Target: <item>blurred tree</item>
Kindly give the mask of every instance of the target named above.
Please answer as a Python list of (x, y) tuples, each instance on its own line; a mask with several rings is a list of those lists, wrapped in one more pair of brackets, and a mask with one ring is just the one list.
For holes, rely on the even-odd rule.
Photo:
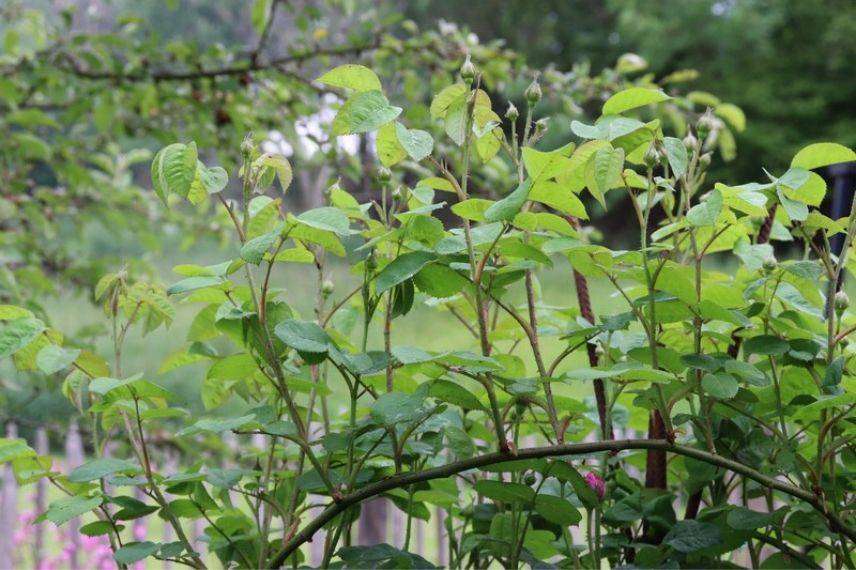
[(621, 53), (636, 52), (649, 61), (649, 70), (660, 77), (688, 67), (700, 71), (693, 88), (711, 92), (742, 107), (749, 118), (746, 130), (737, 137), (741, 152), (727, 171), (732, 183), (758, 178), (758, 162), (771, 169), (784, 167), (799, 145), (808, 140), (830, 139), (852, 146), (856, 140), (852, 103), (856, 98), (856, 42), (856, 3), (845, 0), (626, 0), (519, 1), (476, 0), (464, 3), (447, 0), (422, 0), (407, 3), (408, 14), (420, 21), (443, 18), (461, 22), (484, 39), (506, 38), (510, 47), (526, 55), (529, 63), (537, 68), (551, 61), (568, 70), (574, 61), (589, 60), (594, 71), (612, 64)]

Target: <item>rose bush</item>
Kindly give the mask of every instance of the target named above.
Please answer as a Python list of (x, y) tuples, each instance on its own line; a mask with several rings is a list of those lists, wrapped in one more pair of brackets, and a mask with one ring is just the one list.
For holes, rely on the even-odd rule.
[[(290, 163), (246, 137), (240, 147), (240, 199), (223, 194), (229, 172), (204, 160), (195, 142), (173, 142), (154, 155), (151, 168), (153, 189), (165, 207), (181, 213), (181, 203), (213, 201), (232, 222), (236, 254), (214, 265), (182, 264), (173, 269), (181, 278), (167, 288), (122, 271), (105, 275), (93, 290), (111, 323), (111, 359), (70, 344), (26, 307), (1, 307), (0, 355), (47, 374), (66, 373), (62, 390), (89, 422), (95, 458), (67, 473), (57, 472), (21, 440), (3, 439), (0, 453), (24, 482), (46, 477), (66, 494), (41, 516), (57, 524), (92, 511), (98, 517), (80, 532), (108, 538), (120, 566), (151, 557), (199, 567), (207, 565), (185, 533), (188, 520), (204, 518), (209, 546), (224, 566), (265, 568), (303, 565), (305, 544), (323, 533), (323, 567), (429, 567), (433, 563), (409, 551), (411, 522), (446, 512), (450, 567), (503, 567), (702, 566), (726, 564), (742, 551), (754, 567), (852, 567), (853, 380), (849, 336), (856, 324), (840, 285), (849, 265), (856, 215), (833, 221), (818, 210), (827, 188), (816, 169), (856, 158), (852, 150), (833, 143), (812, 144), (799, 151), (788, 170), (737, 187), (706, 179), (710, 154), (740, 110), (720, 109), (718, 113), (649, 82), (620, 90), (606, 99), (596, 122), (572, 122), (573, 140), (543, 149), (550, 123), (537, 114), (543, 91), (537, 78), (525, 92), (525, 108), (495, 109), (477, 67), (467, 60), (457, 81), (438, 90), (428, 109), (402, 109), (386, 96), (379, 76), (360, 64), (336, 67), (316, 80), (345, 96), (330, 127), (330, 136), (374, 133), (381, 166), (375, 173), (379, 199), (362, 203), (338, 184), (328, 188), (325, 205), (295, 215), (282, 206), (293, 175)], [(200, 306), (187, 344), (162, 369), (207, 362), (201, 397), (211, 416), (190, 418), (159, 383), (122, 369), (123, 346), (131, 327), (158, 332), (174, 318), (173, 301)], [(471, 346), (450, 345), (439, 351), (398, 342), (395, 327), (419, 305), (450, 314), (471, 337)], [(365, 500), (382, 496), (407, 515), (403, 547), (349, 545), (350, 530)], [(639, 227), (636, 249), (615, 251), (590, 241), (589, 210), (615, 204), (614, 195), (626, 195), (627, 223)], [(226, 433), (266, 436), (266, 448), (233, 466), (221, 465), (198, 444)], [(276, 266), (303, 263), (317, 274), (314, 312), (302, 315), (293, 307), (296, 293), (275, 280)], [(150, 435), (159, 426), (182, 426), (173, 435), (186, 456), (178, 472), (159, 472)], [(158, 516), (174, 529), (176, 542), (163, 544), (129, 538), (125, 521)], [(618, 312), (603, 313), (589, 293), (590, 280), (606, 281), (622, 304)], [(561, 298), (544, 298), (538, 277), (553, 267), (564, 272), (567, 288)], [(331, 280), (331, 267), (345, 263), (355, 284), (351, 289)], [(102, 456), (106, 442), (118, 439), (128, 444), (126, 458)], [(792, 243), (787, 259), (776, 260), (770, 239)], [(221, 407), (235, 393), (248, 404), (239, 414)], [(437, 216), (449, 205), (455, 220), (445, 225)], [(829, 245), (838, 233), (845, 237), (841, 253)], [(431, 119), (417, 129), (411, 122), (426, 111)], [(648, 434), (618, 437), (635, 426)]]

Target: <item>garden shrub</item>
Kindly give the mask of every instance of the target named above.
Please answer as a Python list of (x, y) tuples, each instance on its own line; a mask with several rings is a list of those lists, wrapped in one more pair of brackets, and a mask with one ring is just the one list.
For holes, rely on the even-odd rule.
[[(230, 173), (204, 161), (194, 142), (173, 142), (153, 156), (152, 184), (164, 207), (181, 211), (181, 203), (213, 200), (232, 220), (237, 254), (215, 265), (177, 265), (178, 280), (167, 288), (118, 272), (103, 276), (94, 291), (110, 322), (114, 350), (109, 359), (71, 344), (25, 307), (1, 306), (0, 356), (49, 375), (67, 370), (63, 391), (89, 423), (95, 458), (62, 474), (20, 440), (3, 440), (0, 453), (24, 483), (47, 477), (68, 496), (51, 504), (41, 518), (59, 524), (91, 511), (98, 517), (80, 532), (108, 536), (120, 566), (151, 557), (205, 567), (184, 530), (189, 520), (204, 518), (210, 548), (225, 566), (274, 567), (304, 565), (306, 543), (325, 529), (323, 567), (430, 567), (431, 562), (409, 551), (412, 522), (446, 512), (451, 567), (569, 566), (721, 566), (742, 549), (754, 564), (781, 567), (852, 566), (853, 375), (848, 337), (856, 325), (840, 283), (848, 270), (856, 216), (833, 221), (818, 210), (827, 189), (816, 169), (856, 158), (852, 150), (833, 143), (810, 144), (796, 155), (787, 171), (735, 187), (705, 179), (711, 152), (737, 110), (721, 117), (654, 85), (629, 87), (607, 98), (595, 123), (573, 122), (574, 141), (542, 149), (548, 122), (533, 117), (543, 89), (536, 79), (525, 92), (525, 109), (496, 110), (475, 66), (467, 59), (457, 81), (434, 95), (429, 112), (445, 141), (410, 125), (408, 112), (389, 100), (376, 73), (358, 64), (335, 67), (317, 80), (347, 95), (332, 124), (331, 136), (374, 133), (382, 166), (376, 171), (377, 200), (362, 204), (338, 184), (328, 189), (326, 205), (296, 214), (284, 210), (282, 198), (292, 179), (291, 164), (246, 137), (240, 147), (241, 167)], [(188, 345), (163, 364), (166, 370), (201, 361), (208, 364), (200, 395), (211, 416), (189, 417), (163, 386), (122, 368), (124, 340), (132, 327), (162, 335), (174, 316), (173, 302), (199, 305)], [(403, 545), (351, 546), (347, 537), (365, 499), (384, 497), (407, 515)], [(396, 324), (416, 311), (444, 311), (473, 339), (469, 346), (407, 346), (396, 339)], [(614, 251), (589, 239), (588, 214), (617, 193), (627, 196), (626, 224), (639, 227), (637, 249)], [(251, 434), (267, 435), (267, 447), (231, 468), (198, 451), (198, 442), (231, 431), (247, 442)], [(179, 473), (157, 470), (149, 435), (158, 426), (180, 426), (173, 435), (186, 455)], [(173, 543), (123, 542), (125, 521), (158, 516), (175, 530)], [(303, 264), (318, 275), (315, 292), (293, 291), (273, 271), (281, 264)], [(621, 309), (606, 313), (588, 291), (593, 280), (607, 282)], [(544, 298), (538, 278), (559, 271), (567, 285), (561, 298)], [(351, 290), (329, 280), (334, 264), (346, 264), (356, 284)], [(241, 180), (241, 199), (231, 201), (223, 191), (230, 176)], [(314, 295), (314, 313), (298, 314), (295, 295)], [(237, 415), (219, 409), (234, 394), (249, 404)], [(770, 239), (789, 242), (793, 258), (777, 260)], [(127, 443), (127, 457), (102, 454), (113, 438)], [(436, 216), (448, 205), (456, 221), (446, 225)], [(323, 511), (310, 515), (311, 497), (323, 497)], [(444, 330), (424, 330), (434, 344), (444, 341)], [(845, 237), (841, 256), (829, 244), (838, 233)]]

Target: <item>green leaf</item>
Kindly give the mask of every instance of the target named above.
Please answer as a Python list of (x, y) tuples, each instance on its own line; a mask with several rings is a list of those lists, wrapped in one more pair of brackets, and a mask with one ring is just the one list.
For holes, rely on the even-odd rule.
[(399, 107), (391, 106), (385, 96), (378, 90), (359, 92), (349, 98), (339, 111), (334, 120), (332, 126), (334, 135), (358, 134), (373, 131), (395, 119), (403, 110)]
[(248, 241), (241, 247), (240, 254), (241, 258), (251, 264), (258, 265), (263, 261), (265, 253), (275, 244), (279, 236), (279, 231), (277, 230), (256, 237)]
[(10, 321), (0, 327), (0, 359), (11, 356), (28, 345), (40, 334), (45, 330), (45, 325), (41, 320), (30, 318), (23, 318)]
[(187, 197), (196, 178), (198, 161), (196, 144), (192, 142), (190, 144), (174, 143), (162, 149), (156, 154), (152, 163), (151, 172), (153, 188), (160, 199), (166, 204), (168, 194), (174, 193), (182, 197)]
[(720, 399), (731, 399), (737, 394), (739, 386), (736, 380), (728, 374), (722, 373), (709, 373), (704, 375), (701, 383), (704, 390), (711, 395)]
[(557, 496), (542, 494), (538, 494), (535, 499), (534, 508), (542, 517), (551, 522), (559, 525), (563, 527), (579, 523), (581, 519), (581, 515), (578, 509), (565, 499)]
[(548, 474), (555, 477), (561, 481), (571, 484), (572, 488), (579, 499), (588, 510), (598, 509), (600, 501), (597, 494), (588, 484), (583, 476), (573, 467), (569, 463), (559, 460), (553, 460), (548, 466), (545, 475)]
[(556, 176), (564, 169), (568, 167), (568, 160), (575, 147), (575, 143), (569, 143), (559, 148), (548, 152), (540, 151), (530, 147), (524, 147), (522, 151), (522, 156), (526, 170), (530, 178), (535, 182), (552, 178)]
[(382, 87), (381, 83), (377, 75), (370, 69), (364, 66), (355, 64), (345, 64), (337, 67), (329, 71), (318, 77), (316, 81), (334, 87), (351, 89), (357, 92), (376, 91), (381, 91)]
[(418, 555), (397, 549), (387, 544), (378, 544), (371, 546), (353, 546), (340, 548), (337, 553), (344, 563), (346, 568), (356, 569), (361, 568), (377, 568), (412, 569), (433, 569), (437, 567)]
[(626, 111), (650, 104), (665, 101), (672, 98), (659, 90), (639, 87), (633, 87), (614, 94), (604, 103), (602, 110), (602, 115), (613, 115), (622, 113)]
[(79, 532), (84, 535), (90, 537), (106, 535), (113, 531), (113, 526), (109, 521), (103, 520), (98, 520), (84, 525), (79, 528)]
[(584, 205), (580, 199), (567, 186), (551, 181), (542, 181), (533, 185), (527, 199), (545, 204), (561, 212), (568, 214), (577, 218), (587, 220), (588, 216)]
[(493, 204), (484, 212), (485, 220), (489, 222), (510, 221), (518, 214), (528, 198), (529, 192), (532, 184), (531, 179), (527, 179), (522, 183), (511, 193)]
[(466, 100), (462, 98), (451, 105), (446, 114), (444, 124), (446, 134), (459, 146), (463, 145), (467, 132), (467, 105)]
[(467, 410), (480, 410), (485, 408), (475, 395), (459, 384), (446, 380), (439, 379), (432, 382), (429, 391), (429, 395), (436, 398)]
[(767, 526), (775, 521), (776, 513), (767, 513), (755, 511), (744, 507), (735, 507), (729, 511), (726, 520), (729, 527), (738, 530), (753, 530)]
[(14, 320), (34, 317), (33, 313), (26, 309), (12, 305), (0, 305), (0, 320)]
[(454, 270), (447, 266), (436, 263), (431, 263), (422, 268), (414, 277), (414, 283), (419, 290), (434, 297), (441, 298), (450, 297), (458, 293), (468, 285), (468, 280)]
[(609, 190), (620, 185), (621, 176), (624, 164), (625, 154), (623, 149), (619, 148), (606, 147), (597, 150), (587, 164), (585, 174), (585, 182), (591, 193), (605, 209), (604, 194)]
[(127, 565), (140, 561), (154, 554), (159, 550), (160, 546), (152, 542), (147, 541), (145, 542), (136, 542), (125, 544), (114, 553), (114, 557), (117, 563)]
[(687, 171), (688, 163), (688, 155), (687, 150), (683, 143), (680, 139), (672, 137), (664, 137), (663, 142), (669, 164), (676, 178), (679, 179), (684, 177)]
[(288, 346), (300, 352), (313, 353), (324, 353), (328, 352), (330, 348), (335, 346), (326, 331), (314, 322), (289, 319), (281, 322), (277, 324), (274, 331), (277, 337), (281, 340)]
[(791, 166), (810, 170), (834, 164), (853, 161), (856, 161), (856, 152), (840, 144), (826, 142), (812, 144), (805, 147), (796, 154), (791, 162)]
[(371, 411), (372, 418), (379, 423), (384, 425), (391, 426), (401, 423), (410, 423), (421, 417), (424, 412), (424, 398), (418, 394), (407, 394), (399, 392), (390, 392), (380, 395), (372, 406)]
[(128, 461), (106, 457), (92, 460), (81, 465), (74, 469), (68, 476), (68, 480), (74, 483), (82, 483), (96, 480), (115, 473), (136, 473), (142, 471), (137, 465)]
[(419, 161), (431, 154), (434, 142), (432, 136), (426, 131), (414, 129), (408, 129), (400, 123), (396, 122), (394, 125), (396, 135), (398, 140), (411, 159), (415, 161)]
[(222, 278), (216, 277), (196, 276), (198, 277), (191, 277), (180, 281), (174, 284), (167, 289), (167, 295), (173, 295), (185, 293), (199, 289), (221, 285), (224, 282)]
[(713, 524), (691, 520), (683, 520), (677, 522), (668, 533), (664, 539), (663, 542), (681, 553), (689, 553), (721, 544), (722, 536), (719, 527)]
[(204, 418), (199, 420), (192, 425), (180, 430), (177, 435), (182, 436), (189, 436), (197, 433), (204, 432), (220, 433), (240, 428), (245, 425), (256, 420), (256, 415), (244, 415), (246, 416), (220, 418), (214, 417)]
[(755, 354), (777, 356), (784, 355), (790, 348), (789, 343), (785, 340), (775, 336), (769, 335), (761, 335), (747, 339), (744, 343), (744, 351), (748, 354)]
[(36, 366), (44, 373), (50, 375), (65, 369), (69, 367), (77, 358), (80, 355), (81, 349), (69, 349), (51, 344), (40, 350), (36, 358)]
[(340, 236), (346, 236), (354, 233), (350, 229), (350, 223), (346, 214), (338, 208), (332, 207), (321, 207), (304, 212), (295, 218), (299, 223), (313, 228), (332, 232)]
[(534, 490), (528, 486), (518, 483), (505, 482), (485, 479), (482, 479), (476, 482), (475, 487), (476, 492), (495, 501), (499, 501), (507, 503), (530, 503), (535, 496)]
[(401, 255), (385, 266), (378, 275), (375, 282), (377, 295), (381, 294), (402, 282), (412, 277), (422, 269), (427, 264), (435, 259), (435, 255), (429, 252), (419, 251), (414, 251)]
[(12, 438), (0, 438), (0, 464), (22, 458), (32, 457), (36, 455), (35, 451), (27, 445), (26, 441), (22, 439)]
[(36, 520), (47, 520), (59, 526), (71, 520), (89, 512), (95, 509), (102, 504), (102, 499), (100, 496), (90, 498), (78, 495), (64, 498), (51, 503), (47, 511)]
[(400, 142), (396, 132), (397, 122), (384, 124), (378, 131), (375, 142), (377, 155), (381, 163), (385, 166), (390, 167), (396, 164), (409, 155)]
[(270, 153), (265, 153), (254, 161), (254, 165), (258, 168), (267, 168), (271, 169), (275, 172), (280, 184), (283, 194), (287, 191), (293, 179), (293, 170), (289, 161), (282, 155)]
[(721, 192), (715, 189), (709, 194), (698, 204), (694, 206), (687, 212), (686, 219), (694, 227), (714, 226), (723, 206), (723, 200)]
[(188, 200), (195, 204), (200, 203), (205, 196), (218, 193), (224, 189), (228, 183), (228, 175), (224, 169), (220, 167), (207, 167), (202, 162), (198, 161), (193, 183), (187, 195)]
[(462, 100), (468, 91), (468, 88), (462, 83), (456, 83), (443, 89), (434, 97), (430, 106), (430, 116), (435, 119), (445, 117), (451, 105)]

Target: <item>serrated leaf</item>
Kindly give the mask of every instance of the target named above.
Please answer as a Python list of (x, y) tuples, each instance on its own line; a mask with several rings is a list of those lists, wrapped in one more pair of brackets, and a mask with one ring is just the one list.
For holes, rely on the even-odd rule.
[(736, 380), (728, 374), (721, 373), (711, 373), (705, 374), (701, 381), (702, 387), (707, 393), (717, 398), (727, 400), (733, 398), (738, 392), (739, 386)]
[(528, 197), (532, 184), (531, 179), (527, 179), (512, 192), (500, 200), (491, 205), (484, 213), (485, 220), (489, 222), (510, 221), (518, 214), (525, 203)]
[(277, 241), (279, 237), (279, 232), (276, 231), (264, 234), (247, 241), (241, 248), (240, 253), (241, 258), (253, 265), (258, 265), (263, 261), (265, 254)]
[(11, 356), (31, 343), (40, 334), (44, 331), (46, 327), (42, 321), (34, 318), (23, 318), (10, 321), (0, 325), (0, 359)]
[(378, 91), (382, 90), (381, 82), (375, 72), (365, 66), (354, 64), (343, 64), (329, 71), (318, 77), (316, 81), (334, 87), (351, 89), (357, 92)]
[(289, 346), (300, 352), (317, 353), (326, 353), (330, 348), (334, 346), (330, 337), (318, 324), (312, 322), (289, 319), (276, 325), (274, 332), (279, 339)]
[(686, 219), (690, 224), (695, 227), (714, 226), (723, 208), (723, 199), (720, 190), (714, 190), (701, 200), (700, 203), (694, 206), (687, 212)]
[(759, 335), (745, 340), (743, 344), (744, 350), (747, 354), (755, 354), (777, 356), (784, 355), (790, 348), (789, 343), (785, 340), (775, 336), (769, 335)]
[(565, 527), (579, 523), (582, 517), (579, 511), (568, 501), (561, 497), (543, 494), (537, 494), (534, 505), (536, 512), (549, 521), (560, 526)]
[(422, 269), (427, 264), (435, 259), (435, 255), (428, 252), (416, 251), (403, 254), (396, 258), (382, 269), (376, 279), (375, 284), (377, 295), (381, 294), (402, 282), (412, 277)]
[(614, 115), (643, 106), (672, 99), (660, 90), (640, 87), (633, 87), (614, 94), (604, 103), (602, 110), (602, 115)]
[(39, 351), (36, 360), (36, 366), (44, 373), (50, 375), (65, 369), (69, 367), (77, 358), (81, 354), (81, 349), (69, 349), (61, 347), (57, 345), (51, 344)]
[(385, 166), (390, 167), (396, 164), (405, 158), (408, 154), (400, 142), (396, 133), (396, 127), (398, 123), (389, 123), (379, 128), (375, 142), (376, 152), (381, 163)]
[(528, 503), (532, 501), (535, 496), (534, 490), (528, 486), (518, 483), (505, 482), (485, 479), (481, 479), (476, 482), (475, 487), (476, 492), (495, 501), (499, 501), (510, 504), (517, 503)]
[(96, 480), (115, 473), (136, 473), (141, 471), (140, 467), (131, 462), (114, 458), (104, 457), (89, 461), (75, 468), (68, 476), (68, 480), (74, 483), (82, 483)]
[(456, 83), (443, 89), (434, 97), (430, 106), (430, 116), (435, 119), (445, 117), (450, 106), (464, 97), (469, 89), (462, 83)]
[(674, 174), (677, 179), (683, 178), (687, 171), (688, 163), (688, 155), (687, 150), (683, 143), (680, 139), (672, 137), (664, 137), (663, 142), (669, 164)]
[(346, 214), (338, 208), (330, 207), (320, 207), (302, 213), (295, 218), (300, 223), (316, 229), (332, 232), (343, 237), (353, 233), (350, 229), (350, 223)]
[(585, 173), (586, 184), (592, 194), (605, 209), (604, 194), (609, 190), (620, 185), (622, 170), (623, 170), (625, 154), (623, 149), (607, 147), (597, 150), (588, 162)]
[(835, 143), (824, 142), (809, 145), (800, 150), (792, 159), (791, 166), (810, 170), (834, 164), (853, 161), (856, 161), (856, 152), (843, 145)]
[(722, 535), (720, 529), (716, 525), (709, 523), (701, 522), (694, 520), (683, 520), (677, 522), (668, 533), (664, 539), (663, 542), (681, 553), (689, 553), (706, 548), (712, 547), (720, 544), (722, 540)]
[(49, 506), (47, 511), (37, 519), (47, 520), (59, 526), (69, 521), (93, 510), (102, 504), (102, 497), (94, 497), (90, 498), (78, 495), (68, 497), (52, 502)]
[(145, 542), (133, 542), (124, 545), (114, 553), (114, 557), (117, 563), (127, 565), (140, 561), (158, 552), (160, 545), (147, 541)]
[(395, 119), (403, 110), (399, 107), (391, 106), (385, 96), (378, 90), (359, 92), (351, 96), (341, 108), (335, 118), (332, 126), (334, 135), (358, 134), (373, 131)]
[(396, 122), (394, 125), (396, 136), (401, 145), (413, 161), (419, 161), (431, 154), (434, 142), (432, 136), (426, 131), (415, 129), (408, 129), (400, 123)]
[(156, 154), (152, 163), (151, 171), (153, 188), (161, 200), (166, 204), (168, 194), (174, 193), (182, 197), (187, 197), (196, 178), (198, 158), (196, 144), (192, 142), (188, 144), (174, 143), (162, 149)]

